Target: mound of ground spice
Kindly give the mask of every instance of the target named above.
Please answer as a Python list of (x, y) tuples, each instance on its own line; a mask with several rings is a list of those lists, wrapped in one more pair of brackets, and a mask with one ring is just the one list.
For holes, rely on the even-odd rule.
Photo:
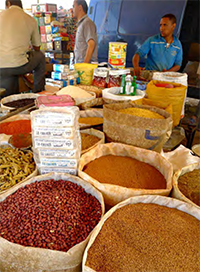
[(84, 133), (81, 133), (81, 146), (82, 148), (80, 149), (85, 150), (95, 145), (100, 139), (97, 137), (96, 136)]
[(32, 144), (32, 138), (30, 133), (22, 133), (18, 134), (13, 134), (9, 140), (9, 143), (16, 148), (27, 148), (31, 146)]
[(125, 108), (127, 109), (123, 109), (117, 110), (120, 112), (126, 114), (130, 114), (136, 116), (145, 118), (158, 119), (166, 119), (163, 116), (155, 112), (151, 111), (147, 109), (137, 108)]
[(140, 203), (138, 204), (131, 204), (123, 207), (115, 211), (105, 222), (91, 247), (89, 249), (86, 262), (87, 266), (98, 272), (125, 272), (129, 271), (134, 272), (172, 272), (199, 271), (200, 263), (200, 252), (199, 248), (200, 234), (200, 221), (188, 214), (173, 208), (166, 207), (155, 204), (146, 204)]
[(79, 123), (83, 124), (94, 125), (99, 125), (103, 123), (103, 118), (99, 117), (82, 117), (84, 118), (79, 118)]
[(200, 169), (196, 169), (192, 171), (184, 174), (185, 175), (180, 176), (178, 180), (178, 187), (181, 192), (188, 198), (197, 205), (200, 206)]
[(142, 189), (166, 189), (166, 181), (163, 175), (154, 167), (146, 163), (137, 160), (130, 157), (117, 156), (111, 155), (106, 155), (108, 156), (103, 156), (99, 158), (92, 161), (85, 166), (83, 171), (93, 178), (102, 183), (117, 185), (129, 188)]
[(0, 124), (0, 134), (3, 133), (9, 135), (24, 133), (30, 133), (31, 131), (31, 121), (29, 120), (18, 120), (10, 122), (5, 122)]

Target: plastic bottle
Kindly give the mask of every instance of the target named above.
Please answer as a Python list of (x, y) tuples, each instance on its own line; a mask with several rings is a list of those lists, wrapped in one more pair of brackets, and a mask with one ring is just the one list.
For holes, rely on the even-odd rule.
[(120, 94), (126, 94), (126, 87), (125, 74), (121, 76), (123, 77), (122, 78), (120, 88)]
[(130, 95), (131, 89), (131, 84), (132, 86), (131, 79), (131, 75), (127, 75), (125, 78), (126, 84), (125, 91), (126, 95)]
[(131, 96), (135, 96), (136, 94), (137, 85), (136, 82), (137, 77), (135, 76), (134, 75), (133, 80), (131, 85), (131, 89), (130, 94)]

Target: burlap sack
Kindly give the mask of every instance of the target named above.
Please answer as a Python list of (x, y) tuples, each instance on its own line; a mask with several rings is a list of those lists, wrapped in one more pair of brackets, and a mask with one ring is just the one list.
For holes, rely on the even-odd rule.
[(91, 85), (83, 85), (79, 84), (78, 87), (81, 87), (79, 88), (86, 90), (84, 91), (88, 91), (96, 93), (96, 97), (98, 98), (102, 97), (102, 88)]
[[(173, 184), (172, 197), (176, 198), (191, 204), (195, 206), (196, 208), (200, 209), (200, 206), (197, 205), (188, 198), (179, 190), (178, 181), (179, 177), (189, 172), (191, 172), (196, 169), (200, 169), (200, 161), (199, 163), (195, 163), (187, 166), (175, 172), (174, 176), (173, 177)], [(200, 176), (199, 179), (200, 181)]]
[[(130, 102), (119, 103), (107, 105), (104, 105), (103, 112), (104, 119), (103, 126), (103, 130), (106, 136), (106, 140), (109, 142), (118, 142), (156, 151), (161, 152), (164, 143), (170, 138), (172, 126), (170, 114), (163, 110), (156, 107), (149, 106), (145, 105), (135, 105)], [(130, 114), (126, 114), (118, 112), (118, 110), (132, 107), (146, 109), (156, 112), (165, 117), (165, 119), (154, 119), (142, 117), (135, 116)]]
[(108, 211), (95, 228), (91, 236), (88, 244), (84, 253), (82, 267), (82, 271), (85, 272), (94, 272), (96, 271), (87, 266), (86, 265), (88, 251), (94, 242), (98, 235), (101, 230), (102, 227), (107, 219), (112, 216), (113, 213), (118, 209), (130, 204), (143, 203), (152, 203), (171, 208), (174, 208), (189, 214), (200, 220), (200, 210), (193, 206), (181, 201), (175, 199), (159, 196), (140, 196), (136, 197), (133, 197), (126, 200), (113, 207), (113, 208)]
[[(90, 183), (98, 189), (103, 194), (104, 198), (106, 204), (113, 206), (126, 199), (133, 196), (144, 195), (161, 195), (168, 196), (172, 188), (172, 183), (173, 169), (171, 164), (164, 158), (159, 154), (155, 152), (122, 144), (116, 143), (111, 143), (109, 144), (105, 144), (99, 145), (83, 155), (80, 160), (78, 172), (79, 176)], [(101, 183), (95, 179), (91, 177), (83, 171), (85, 165), (99, 157), (105, 156), (107, 155), (127, 156), (149, 164), (155, 167), (165, 177), (166, 181), (166, 189), (151, 190), (143, 189), (138, 189), (128, 188), (120, 186), (107, 183)]]
[[(76, 245), (66, 252), (59, 251), (40, 248), (28, 247), (9, 242), (9, 241), (0, 237), (0, 272), (39, 272), (43, 271), (48, 272), (81, 272), (81, 267), (82, 257), (86, 246), (89, 240), (90, 235), (84, 241)], [(38, 176), (31, 179), (11, 189), (6, 193), (0, 196), (0, 202), (1, 202), (18, 189), (25, 186), (25, 185), (39, 181), (51, 179), (60, 180), (58, 179), (67, 180), (82, 186), (86, 192), (94, 196), (98, 199), (101, 204), (102, 208), (102, 217), (104, 213), (104, 201), (101, 193), (88, 183), (84, 181), (77, 177), (66, 174), (56, 173), (49, 173), (49, 174)]]
[[(98, 117), (103, 118), (103, 109), (93, 108), (89, 109), (83, 110), (80, 111), (80, 118), (93, 117)], [(87, 128), (88, 126), (88, 124), (80, 123), (79, 122), (80, 128)]]
[(94, 129), (90, 128), (92, 129), (89, 129), (81, 130), (81, 133), (83, 133), (95, 136), (99, 138), (99, 141), (94, 145), (87, 149), (81, 151), (81, 155), (82, 155), (87, 152), (91, 150), (93, 148), (100, 144), (104, 144), (105, 142), (105, 137), (104, 133), (98, 130)]

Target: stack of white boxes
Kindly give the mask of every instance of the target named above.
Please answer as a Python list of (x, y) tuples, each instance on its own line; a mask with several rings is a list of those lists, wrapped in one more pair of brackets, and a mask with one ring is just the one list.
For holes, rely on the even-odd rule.
[(51, 78), (55, 80), (67, 80), (70, 73), (69, 67), (68, 65), (60, 64), (54, 64), (53, 66), (53, 70), (54, 70), (51, 74)]
[(56, 87), (63, 88), (69, 85), (75, 85), (80, 84), (80, 79), (78, 73), (75, 71), (71, 71), (69, 70), (69, 66), (64, 64), (54, 64), (53, 66), (53, 70), (54, 70), (51, 74), (51, 78), (47, 78), (46, 81), (46, 85), (54, 86)]
[(79, 119), (79, 109), (74, 106), (72, 107), (67, 107), (63, 108), (59, 107), (53, 107), (41, 108), (38, 110), (31, 112), (31, 116), (32, 136), (34, 157), (40, 174), (45, 174), (51, 172), (55, 172), (68, 173), (73, 175), (77, 175), (78, 163), (80, 158), (81, 150), (81, 142), (78, 119)]

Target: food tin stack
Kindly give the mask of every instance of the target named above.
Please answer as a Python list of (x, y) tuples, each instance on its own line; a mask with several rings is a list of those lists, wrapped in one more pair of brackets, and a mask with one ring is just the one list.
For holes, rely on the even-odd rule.
[(79, 110), (76, 106), (60, 107), (45, 107), (40, 105), (40, 109), (31, 113), (32, 136), (34, 156), (37, 166), (41, 175), (50, 172), (57, 172), (68, 173), (73, 175), (77, 175), (77, 169), (81, 151), (80, 136), (78, 118), (79, 120)]

